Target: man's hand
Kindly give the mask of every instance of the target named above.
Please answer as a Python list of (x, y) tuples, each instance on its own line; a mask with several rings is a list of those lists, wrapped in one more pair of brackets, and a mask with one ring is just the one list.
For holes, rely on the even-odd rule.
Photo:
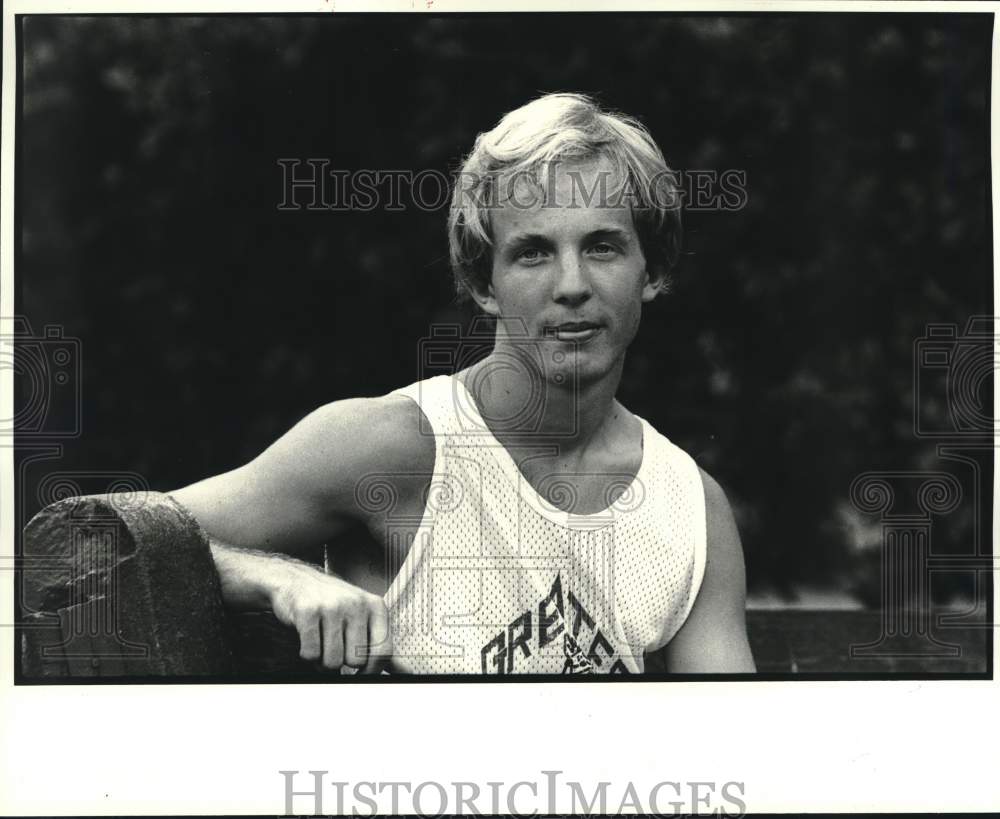
[(307, 566), (295, 565), (293, 572), (285, 574), (286, 580), (278, 586), (272, 594), (271, 607), (278, 620), (297, 629), (300, 641), (300, 655), (304, 660), (320, 662), (325, 669), (338, 670), (344, 665), (369, 673), (378, 673), (391, 659), (393, 647), (387, 609), (382, 599), (336, 577), (324, 574)]
[(344, 666), (375, 674), (390, 663), (393, 649), (388, 613), (382, 598), (308, 564), (283, 555), (228, 546), (213, 539), (209, 542), (220, 578), (223, 600), (229, 606), (239, 609), (271, 609), (280, 622), (296, 629), (300, 642), (300, 655), (304, 660), (320, 662), (326, 669), (337, 670)]
[[(392, 651), (388, 619), (382, 599), (286, 555), (305, 554), (340, 535), (356, 522), (382, 530), (382, 518), (359, 505), (357, 494), (360, 482), (370, 475), (432, 475), (435, 461), (435, 438), (424, 433), (419, 409), (411, 399), (396, 394), (377, 398), (352, 399), (328, 403), (302, 420), (250, 463), (169, 493), (195, 517), (209, 538), (226, 605), (238, 608), (272, 610), (280, 621), (297, 629), (303, 658), (319, 661), (329, 669), (347, 667), (372, 671), (385, 664)], [(423, 505), (423, 485), (398, 501), (405, 509), (408, 502)], [(393, 662), (394, 670), (405, 671), (405, 666)]]

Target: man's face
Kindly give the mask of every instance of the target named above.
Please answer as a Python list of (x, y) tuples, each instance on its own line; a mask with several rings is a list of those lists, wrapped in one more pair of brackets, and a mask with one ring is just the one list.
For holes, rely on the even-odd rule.
[(494, 243), (492, 280), (487, 293), (476, 298), (485, 311), (501, 318), (508, 336), (522, 336), (525, 329), (532, 344), (542, 349), (546, 372), (574, 374), (582, 381), (593, 381), (611, 372), (636, 334), (643, 302), (654, 298), (658, 290), (647, 274), (646, 263), (627, 202), (615, 207), (618, 183), (610, 163), (605, 158), (583, 162), (560, 164), (544, 182), (547, 202), (542, 202), (537, 190), (527, 183), (511, 186), (509, 199), (491, 213)]

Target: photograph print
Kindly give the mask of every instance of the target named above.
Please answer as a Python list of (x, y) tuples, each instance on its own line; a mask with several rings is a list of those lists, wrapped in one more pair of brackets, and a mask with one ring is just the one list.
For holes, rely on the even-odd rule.
[(15, 409), (5, 428), (14, 450), (16, 681), (21, 684), (176, 681), (341, 683), (434, 681), (982, 679), (992, 678), (994, 367), (990, 120), (992, 15), (976, 13), (659, 13), (572, 14), (18, 15), (14, 281), (1, 338)]

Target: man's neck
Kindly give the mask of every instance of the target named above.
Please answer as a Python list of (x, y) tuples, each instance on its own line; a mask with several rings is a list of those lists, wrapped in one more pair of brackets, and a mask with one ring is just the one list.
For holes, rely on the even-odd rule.
[(596, 438), (600, 437), (615, 418), (618, 407), (615, 398), (623, 366), (621, 359), (605, 377), (584, 382), (569, 375), (558, 384), (552, 373), (544, 373), (535, 365), (537, 358), (516, 349), (508, 349), (498, 344), (491, 355), (470, 368), (462, 381), (472, 395), (484, 420), (500, 443), (507, 447), (556, 447), (561, 455), (584, 452)]

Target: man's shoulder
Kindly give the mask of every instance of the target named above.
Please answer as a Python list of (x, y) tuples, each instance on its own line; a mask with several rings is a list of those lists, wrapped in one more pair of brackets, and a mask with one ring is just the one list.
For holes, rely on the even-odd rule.
[(742, 549), (737, 527), (729, 499), (720, 484), (703, 468), (698, 467), (704, 489), (707, 545), (710, 553), (724, 552), (730, 554), (739, 554), (742, 561)]
[(398, 471), (403, 469), (431, 472), (435, 456), (435, 441), (427, 425), (422, 423), (420, 406), (405, 396), (394, 393), (382, 396), (344, 399), (331, 402), (318, 408), (299, 424), (302, 429), (301, 444), (310, 453), (329, 451), (337, 453), (336, 461), (371, 471)]
[(698, 469), (705, 495), (706, 511), (709, 516), (729, 510), (729, 502), (725, 492), (719, 483), (703, 468), (699, 465)]

